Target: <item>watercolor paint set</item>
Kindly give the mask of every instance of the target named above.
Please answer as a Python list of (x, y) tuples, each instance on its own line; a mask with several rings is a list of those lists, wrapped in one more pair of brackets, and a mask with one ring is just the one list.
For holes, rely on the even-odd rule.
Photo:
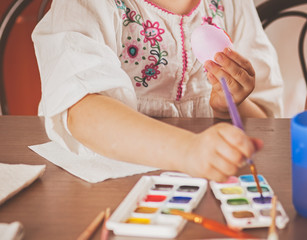
[[(242, 229), (247, 228), (269, 227), (272, 220), (270, 214), (272, 206), (271, 201), (274, 194), (273, 190), (270, 186), (267, 181), (262, 175), (258, 175), (260, 186), (262, 190), (263, 198), (260, 194), (257, 189), (256, 183), (253, 175), (242, 175), (238, 177), (231, 176), (228, 181), (224, 183), (219, 183), (210, 181), (210, 186), (215, 196), (221, 203), (221, 209), (226, 220), (228, 226)], [(281, 229), (285, 227), (289, 220), (287, 215), (280, 202), (277, 202), (276, 209), (277, 213), (276, 218), (276, 226)]]
[(208, 182), (204, 179), (188, 177), (187, 175), (167, 172), (157, 176), (143, 176), (140, 179), (113, 213), (107, 223), (107, 228), (112, 231), (117, 235), (164, 238), (174, 238), (182, 229), (187, 221), (180, 216), (169, 214), (170, 209), (177, 209), (187, 212), (191, 212), (199, 203), (207, 189)]

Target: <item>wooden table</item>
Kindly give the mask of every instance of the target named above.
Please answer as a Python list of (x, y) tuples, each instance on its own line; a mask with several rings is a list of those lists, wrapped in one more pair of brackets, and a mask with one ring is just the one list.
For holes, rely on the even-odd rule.
[[(114, 210), (142, 175), (137, 175), (129, 177), (105, 181), (97, 184), (91, 184), (80, 179), (59, 168), (30, 150), (27, 146), (47, 142), (48, 140), (44, 130), (43, 119), (38, 117), (0, 116), (0, 162), (15, 164), (21, 163), (28, 164), (46, 164), (47, 168), (45, 174), (31, 185), (0, 206), (0, 222), (10, 223), (17, 220), (23, 223), (25, 230), (25, 239), (35, 240), (48, 239), (59, 240), (75, 239), (103, 208), (110, 207)], [(259, 172), (265, 176), (274, 190), (290, 218), (288, 226), (279, 232), (280, 239), (307, 239), (307, 219), (300, 217), (293, 208), (291, 197), (291, 171), (289, 119), (245, 119), (244, 124), (249, 135), (263, 139), (265, 148), (254, 157)], [(225, 222), (219, 207), (219, 202), (214, 198), (211, 191), (207, 191), (196, 212), (219, 221)], [(188, 119), (168, 118), (161, 121), (197, 132), (202, 130), (215, 123), (213, 119)], [(193, 223), (188, 223), (177, 239), (198, 239), (223, 237), (223, 236), (205, 229)], [(267, 237), (267, 228), (246, 230), (247, 232), (263, 238)], [(110, 239), (141, 239), (132, 237), (115, 236), (110, 232)], [(248, 168), (243, 168), (239, 174), (249, 173)], [(99, 239), (100, 230), (95, 235), (92, 239)], [(159, 170), (148, 174), (160, 174)]]

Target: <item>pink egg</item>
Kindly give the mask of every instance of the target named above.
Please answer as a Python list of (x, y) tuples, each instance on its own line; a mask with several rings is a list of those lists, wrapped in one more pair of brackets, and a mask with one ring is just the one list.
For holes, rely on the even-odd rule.
[(217, 52), (221, 52), (227, 47), (232, 48), (232, 43), (228, 35), (221, 29), (213, 25), (207, 24), (203, 24), (194, 30), (191, 36), (191, 42), (192, 50), (196, 57), (201, 63), (205, 63), (205, 61), (210, 60), (214, 60), (214, 57)]

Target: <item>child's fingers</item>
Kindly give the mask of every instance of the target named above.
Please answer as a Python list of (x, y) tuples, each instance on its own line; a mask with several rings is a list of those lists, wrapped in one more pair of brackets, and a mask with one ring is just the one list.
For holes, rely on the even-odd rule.
[(235, 175), (238, 170), (239, 167), (237, 166), (229, 160), (223, 157), (224, 156), (220, 156), (216, 158), (211, 162), (212, 166), (224, 175), (226, 176)]
[(220, 141), (220, 143), (216, 146), (216, 150), (217, 154), (221, 157), (220, 161), (216, 161), (214, 165), (219, 166), (224, 169), (223, 173), (231, 175), (235, 174), (238, 169), (242, 164), (242, 161), (244, 161), (244, 157), (243, 157), (242, 153), (226, 142), (224, 141)]
[(209, 81), (212, 85), (213, 89), (214, 88), (218, 85), (219, 89), (214, 89), (216, 90), (220, 90), (221, 88), (220, 84), (216, 84), (220, 82), (218, 80), (212, 73), (208, 72), (207, 75), (207, 77)]
[(218, 129), (218, 133), (222, 136), (227, 143), (240, 152), (247, 158), (250, 158), (255, 151), (256, 150), (253, 141), (240, 129), (236, 127), (229, 124), (223, 123), (216, 129)]
[(263, 148), (263, 141), (260, 139), (255, 138), (251, 138), (251, 140), (252, 140), (257, 151)]
[(255, 72), (254, 69), (249, 61), (237, 52), (229, 48), (225, 48), (223, 52), (224, 54), (235, 62), (240, 66), (251, 76), (255, 76)]
[[(262, 141), (258, 139), (252, 139), (245, 134), (242, 130), (228, 123), (218, 123), (199, 134), (193, 139), (193, 143), (194, 149), (189, 148), (187, 157), (184, 159), (191, 159), (184, 162), (184, 168), (191, 176), (200, 177), (204, 177), (208, 179), (220, 182), (226, 181), (230, 175), (235, 175), (242, 164), (246, 162), (245, 159), (251, 157), (255, 150), (262, 148)], [(192, 160), (196, 164), (190, 164), (186, 165), (187, 163), (191, 163)]]
[(212, 166), (210, 170), (206, 175), (205, 178), (218, 182), (224, 182), (228, 179), (229, 175), (225, 174), (218, 170), (213, 166)]
[[(231, 74), (225, 71), (226, 67), (225, 69), (218, 64), (210, 60), (209, 60), (205, 62), (205, 66), (208, 70), (207, 76), (210, 77), (210, 83), (213, 79), (214, 80), (213, 75), (215, 78), (216, 79), (220, 79), (223, 77), (226, 79), (227, 83), (228, 86), (231, 92), (234, 93), (245, 92), (241, 90), (245, 89), (244, 88), (242, 84), (241, 86), (241, 83), (234, 78), (233, 78)], [(213, 89), (216, 91), (218, 91), (222, 92), (222, 88), (220, 83), (219, 81), (215, 81), (213, 82), (217, 84), (213, 85)]]
[(222, 70), (224, 70), (235, 80), (244, 88), (250, 88), (254, 85), (250, 83), (253, 80), (245, 68), (238, 63), (221, 52), (220, 52), (215, 55), (215, 59), (218, 64), (222, 67)]

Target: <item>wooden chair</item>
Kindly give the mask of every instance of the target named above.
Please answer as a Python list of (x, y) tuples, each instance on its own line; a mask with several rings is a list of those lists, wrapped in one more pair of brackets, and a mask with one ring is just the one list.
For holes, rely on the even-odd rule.
[[(257, 10), (264, 29), (273, 22), (279, 19), (287, 17), (297, 17), (305, 19), (305, 22), (301, 30), (298, 43), (298, 49), (299, 59), (303, 74), (304, 79), (307, 87), (307, 71), (306, 62), (304, 54), (304, 41), (306, 36), (307, 26), (307, 13), (302, 11), (292, 10), (290, 9), (304, 4), (307, 4), (306, 0), (269, 0), (257, 6)], [(306, 96), (305, 109), (307, 109), (307, 98)]]
[[(4, 56), (8, 38), (17, 19), (23, 12), (34, 0), (14, 0), (9, 6), (3, 16), (0, 22), (0, 101), (1, 105), (0, 114), (2, 109), (2, 115), (10, 114), (10, 110), (8, 106), (6, 88), (4, 78)], [(49, 0), (38, 0), (41, 1), (37, 17), (37, 23), (43, 16)], [(18, 66), (16, 66), (16, 71), (18, 71)]]

